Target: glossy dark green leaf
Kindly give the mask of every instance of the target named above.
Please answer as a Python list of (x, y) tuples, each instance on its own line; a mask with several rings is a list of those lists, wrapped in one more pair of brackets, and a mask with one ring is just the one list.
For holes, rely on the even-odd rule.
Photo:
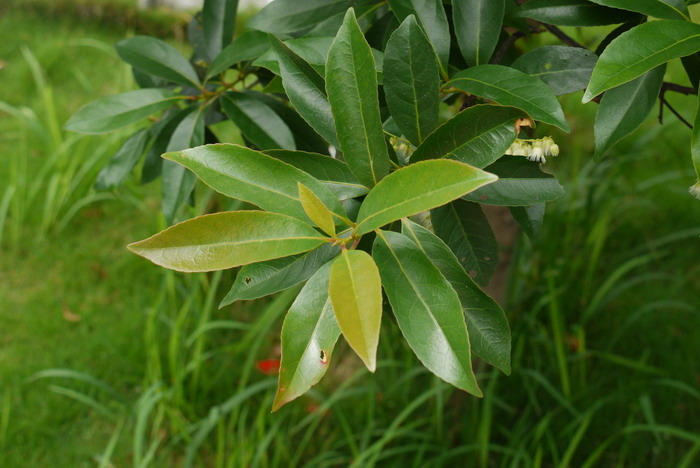
[(648, 72), (632, 81), (607, 91), (603, 96), (597, 111), (594, 129), (595, 141), (595, 150), (596, 156), (601, 156), (618, 141), (632, 132), (639, 127), (649, 114), (657, 100), (667, 66), (663, 65)]
[(143, 129), (131, 136), (112, 157), (105, 167), (101, 170), (96, 179), (95, 186), (96, 190), (107, 190), (115, 188), (121, 185), (126, 179), (138, 162), (143, 154), (149, 137), (147, 130)]
[(534, 49), (524, 54), (513, 62), (512, 67), (529, 75), (539, 78), (552, 88), (554, 94), (561, 95), (578, 91), (586, 88), (597, 59), (596, 55), (585, 49), (566, 46), (543, 46)]
[(536, 204), (538, 205), (526, 206), (517, 206), (509, 208), (513, 217), (533, 243), (539, 235), (543, 222), (545, 210), (545, 204)]
[(238, 4), (238, 0), (204, 0), (202, 10), (202, 29), (204, 50), (208, 53), (206, 59), (210, 62), (216, 58), (220, 53), (233, 39), (236, 16)]
[(657, 67), (675, 58), (686, 56), (700, 51), (700, 25), (683, 21), (658, 20), (642, 24), (622, 34), (610, 43), (601, 55), (593, 71), (590, 81), (583, 98), (584, 103), (589, 101), (601, 93), (615, 87), (628, 82)]
[(223, 95), (221, 99), (221, 108), (240, 130), (242, 134), (260, 149), (272, 149), (277, 148), (296, 149), (295, 141), (291, 131), (283, 120), (269, 107), (261, 101), (248, 94), (236, 92), (231, 92)]
[(350, 169), (360, 182), (370, 187), (375, 185), (389, 172), (389, 160), (379, 110), (377, 83), (374, 58), (355, 17), (354, 10), (349, 9), (342, 25), (330, 49), (326, 69), (326, 88), (334, 119), (340, 148)]
[(329, 277), (331, 264), (327, 263), (314, 274), (302, 289), (287, 313), (282, 327), (281, 338), (282, 352), (278, 388), (273, 404), (272, 411), (276, 411), (285, 404), (304, 394), (323, 377), (329, 366), (334, 346), (341, 333), (329, 298)]
[(528, 117), (524, 111), (511, 107), (492, 105), (477, 105), (466, 109), (450, 119), (435, 130), (416, 150), (411, 157), (411, 162), (437, 158), (445, 158), (454, 159), (471, 165), (475, 167), (482, 168), (501, 157), (514, 141), (516, 137), (515, 128), (515, 120)]
[(131, 251), (163, 267), (184, 272), (196, 272), (220, 270), (261, 261), (288, 256), (311, 250), (325, 243), (327, 239), (320, 234), (311, 226), (292, 217), (276, 213), (256, 211), (239, 211), (237, 212), (224, 212), (197, 217), (175, 225), (147, 239), (128, 245)]
[(164, 158), (174, 161), (192, 170), (203, 182), (224, 195), (254, 204), (265, 210), (287, 214), (306, 221), (307, 217), (299, 200), (297, 183), (300, 182), (313, 190), (334, 213), (345, 215), (336, 197), (321, 182), (304, 172), (271, 156), (238, 145), (228, 144), (215, 144), (202, 146), (188, 150), (164, 154)]
[(700, 53), (696, 53), (689, 56), (684, 57), (683, 56), (681, 60), (691, 85), (696, 91), (700, 88)]
[(473, 167), (456, 161), (442, 159), (419, 162), (399, 169), (388, 176), (369, 192), (363, 202), (358, 215), (355, 234), (361, 236), (392, 222), (445, 204), (482, 186), (495, 181), (498, 177)]
[(339, 247), (327, 243), (312, 251), (307, 253), (242, 266), (230, 290), (220, 304), (220, 308), (239, 300), (250, 300), (260, 298), (289, 288), (309, 279), (320, 267), (338, 255), (340, 251)]
[[(164, 161), (162, 169), (162, 210), (168, 224), (173, 222), (180, 207), (186, 203), (195, 187), (196, 181), (195, 175), (184, 167), (171, 161)], [(201, 108), (191, 111), (178, 125), (172, 135), (166, 151), (177, 151), (200, 145), (204, 142), (204, 120)]]
[(601, 5), (620, 9), (627, 10), (662, 19), (690, 21), (689, 13), (684, 0), (588, 0), (594, 3)]
[(541, 171), (537, 162), (528, 161), (525, 157), (517, 156), (505, 156), (484, 169), (500, 178), (495, 182), (461, 197), (466, 200), (489, 205), (510, 206), (525, 206), (552, 201), (565, 195), (565, 191), (554, 176)]
[(381, 323), (382, 305), (381, 282), (379, 272), (371, 256), (366, 252), (359, 250), (343, 250), (340, 255), (332, 264), (330, 274), (329, 293), (332, 306), (339, 326), (347, 342), (371, 372), (376, 370), (376, 357)]
[(120, 41), (115, 47), (120, 57), (132, 66), (155, 76), (160, 77), (169, 81), (187, 86), (199, 86), (200, 82), (195, 70), (189, 62), (177, 49), (161, 40), (146, 36), (137, 36)]
[(338, 146), (333, 116), (326, 92), (324, 79), (307, 62), (276, 38), (272, 38), (272, 45), (277, 57), (285, 91), (290, 101), (300, 115), (322, 136), (332, 145)]
[[(319, 37), (313, 36), (311, 37), (301, 37), (284, 41), (283, 44), (291, 51), (312, 67), (319, 75), (325, 74), (325, 66), (328, 54), (334, 38), (325, 36)], [(252, 65), (266, 68), (274, 73), (279, 75), (281, 70), (278, 61), (277, 53), (274, 48), (270, 48), (267, 52), (259, 57)], [(269, 42), (274, 43), (274, 38), (271, 38)]]
[(373, 245), (372, 254), (379, 268), (383, 286), (400, 329), (408, 344), (425, 367), (445, 381), (476, 396), (482, 396), (472, 368), (470, 342), (460, 300), (456, 292), (438, 269), (415, 243), (403, 234), (387, 231), (379, 231)]
[(164, 160), (161, 155), (166, 152), (169, 143), (174, 132), (182, 120), (191, 112), (191, 108), (180, 109), (174, 108), (164, 113), (160, 120), (153, 124), (149, 130), (152, 139), (152, 143), (145, 157), (141, 173), (141, 184), (146, 184), (160, 177)]
[(107, 133), (143, 119), (148, 116), (172, 106), (182, 98), (171, 91), (166, 89), (140, 89), (102, 98), (87, 104), (78, 110), (68, 121), (64, 129), (80, 133), (93, 134)]
[(415, 16), (410, 15), (392, 35), (386, 46), (384, 61), (384, 89), (388, 106), (394, 120), (406, 138), (417, 146), (434, 130), (438, 123), (440, 98), (439, 93), (440, 79), (438, 66), (432, 46), (416, 21)]
[(542, 122), (556, 126), (567, 132), (569, 128), (560, 105), (551, 89), (539, 79), (509, 67), (498, 65), (481, 65), (458, 72), (447, 85), (457, 88), (468, 93), (492, 100), (500, 104), (519, 108), (525, 111), (533, 118)]
[(450, 37), (449, 24), (441, 0), (389, 0), (389, 4), (400, 22), (403, 22), (410, 14), (414, 14), (418, 22), (426, 33), (436, 52), (443, 69), (447, 69), (450, 47)]
[(267, 38), (267, 34), (260, 31), (252, 30), (244, 33), (224, 48), (221, 52), (211, 63), (207, 70), (206, 79), (209, 79), (223, 72), (236, 63), (253, 60), (259, 57), (269, 49), (269, 44)]
[(427, 229), (405, 218), (402, 222), (402, 233), (414, 241), (417, 245), (430, 259), (456, 291), (460, 301), (465, 317), (473, 352), (490, 364), (498, 368), (508, 375), (511, 371), (510, 359), (511, 341), (511, 335), (507, 319), (503, 311), (496, 301), (481, 290), (463, 268), (448, 246), (437, 236)]
[(635, 19), (639, 15), (623, 10), (614, 9), (594, 4), (587, 0), (530, 0), (520, 7), (519, 16), (534, 19), (546, 23), (564, 26), (596, 26), (622, 23)]
[(369, 189), (358, 182), (345, 163), (329, 156), (314, 153), (310, 153), (298, 151), (278, 150), (268, 150), (265, 153), (302, 170), (324, 183), (336, 196), (340, 200), (344, 200), (361, 196), (367, 194)]
[(267, 5), (248, 22), (248, 27), (276, 34), (292, 33), (316, 25), (334, 14), (344, 12), (347, 8), (363, 2), (355, 0), (318, 0), (310, 1), (288, 0), (277, 0)]
[(450, 204), (431, 210), (431, 219), (435, 233), (448, 245), (463, 267), (476, 282), (482, 285), (487, 285), (498, 264), (498, 246), (490, 226), (479, 204), (461, 200), (456, 200)]
[(456, 36), (463, 57), (470, 66), (488, 63), (494, 51), (500, 35), (505, 9), (505, 0), (461, 0), (453, 3), (453, 22)]

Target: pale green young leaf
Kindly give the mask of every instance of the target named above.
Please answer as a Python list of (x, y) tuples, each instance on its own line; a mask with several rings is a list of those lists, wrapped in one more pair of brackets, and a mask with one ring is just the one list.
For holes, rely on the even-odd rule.
[(377, 184), (389, 171), (389, 161), (379, 109), (377, 82), (374, 59), (369, 46), (357, 22), (353, 9), (349, 9), (328, 54), (326, 70), (326, 89), (335, 123), (338, 141), (348, 167), (363, 184), (371, 187)]
[(392, 35), (386, 45), (384, 61), (384, 88), (388, 107), (396, 123), (405, 137), (417, 146), (434, 130), (438, 123), (440, 99), (439, 92), (439, 69), (434, 52), (427, 38), (416, 21), (415, 16), (410, 15)]
[(299, 198), (305, 212), (311, 221), (332, 238), (336, 236), (335, 224), (333, 214), (319, 198), (306, 186), (299, 182), (298, 185)]
[(348, 343), (370, 371), (374, 372), (376, 368), (376, 356), (381, 322), (382, 304), (381, 281), (377, 267), (369, 254), (360, 250), (343, 250), (341, 254), (333, 263), (331, 269), (329, 291), (331, 303), (337, 320), (343, 335)]
[(115, 47), (118, 54), (124, 61), (137, 68), (154, 76), (162, 78), (168, 81), (188, 86), (200, 87), (200, 81), (195, 70), (188, 60), (176, 49), (162, 40), (147, 36), (137, 36), (120, 41)]
[(487, 285), (498, 264), (498, 245), (490, 226), (479, 204), (460, 200), (456, 200), (449, 204), (435, 209), (431, 211), (431, 219), (434, 231), (450, 248), (464, 268), (475, 281), (483, 286)]
[(511, 370), (510, 358), (511, 342), (511, 334), (507, 319), (503, 311), (496, 301), (480, 289), (466, 272), (448, 246), (436, 235), (424, 227), (405, 218), (402, 222), (402, 233), (414, 241), (440, 271), (457, 293), (465, 316), (471, 345), (474, 353), (490, 364), (500, 369), (506, 374), (510, 374)]
[(281, 338), (281, 361), (277, 394), (273, 403), (272, 411), (276, 411), (285, 404), (304, 394), (324, 376), (329, 366), (335, 344), (340, 334), (340, 330), (329, 298), (329, 279), (331, 266), (330, 262), (322, 266), (308, 281), (302, 289), (287, 313), (282, 327)]
[(382, 283), (401, 331), (413, 351), (426, 368), (445, 381), (476, 396), (482, 396), (472, 368), (470, 342), (460, 300), (450, 284), (420, 248), (404, 234), (387, 231), (378, 231), (371, 254), (377, 263), (381, 276)]
[(163, 267), (184, 272), (198, 272), (219, 270), (296, 254), (313, 249), (328, 241), (311, 226), (295, 218), (282, 214), (257, 211), (239, 211), (237, 212), (224, 212), (197, 217), (175, 225), (145, 240), (131, 244), (127, 247), (133, 252)]
[(471, 67), (456, 74), (447, 84), (468, 93), (491, 100), (503, 105), (516, 107), (525, 111), (536, 120), (556, 126), (567, 132), (569, 128), (560, 105), (551, 89), (539, 79), (528, 75), (518, 70), (505, 66), (488, 64)]
[(445, 204), (497, 179), (497, 176), (457, 161), (441, 159), (424, 161), (401, 168), (388, 176), (369, 192), (362, 204), (358, 215), (355, 235), (363, 235), (389, 223)]
[(333, 193), (318, 180), (306, 173), (269, 155), (239, 145), (227, 144), (213, 144), (182, 151), (164, 154), (164, 158), (174, 161), (190, 169), (205, 183), (217, 191), (227, 196), (254, 204), (268, 211), (284, 213), (305, 221), (307, 216), (299, 199), (297, 182), (301, 182), (308, 187), (336, 214), (345, 216), (344, 210)]
[(502, 156), (515, 140), (515, 121), (521, 118), (529, 118), (528, 114), (518, 108), (493, 105), (477, 105), (465, 109), (437, 128), (411, 156), (411, 162), (437, 158), (445, 158), (457, 160), (471, 165), (478, 168), (483, 168)]
[(611, 42), (601, 55), (594, 69), (583, 99), (584, 104), (603, 92), (628, 82), (657, 67), (675, 58), (686, 56), (700, 51), (700, 25), (684, 21), (659, 20), (642, 24), (622, 34)]
[(595, 156), (601, 156), (618, 141), (632, 132), (642, 124), (656, 103), (663, 80), (666, 68), (664, 64), (627, 83), (607, 91), (601, 99), (597, 110), (594, 128), (595, 144)]
[(505, 0), (461, 0), (453, 3), (453, 21), (456, 36), (462, 55), (467, 63), (472, 66), (488, 63), (494, 51), (500, 35), (505, 9)]
[(66, 130), (80, 133), (93, 134), (108, 133), (143, 119), (153, 114), (176, 104), (182, 97), (167, 89), (140, 89), (102, 98), (87, 104), (74, 113), (65, 125)]

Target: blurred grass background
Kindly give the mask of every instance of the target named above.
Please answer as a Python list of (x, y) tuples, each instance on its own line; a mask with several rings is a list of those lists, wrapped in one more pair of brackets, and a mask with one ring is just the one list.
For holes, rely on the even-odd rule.
[[(700, 203), (686, 193), (694, 179), (689, 156), (689, 130), (667, 111), (663, 127), (652, 117), (600, 161), (592, 160), (595, 104), (580, 105), (580, 93), (563, 99), (572, 134), (554, 133), (562, 155), (547, 164), (567, 189), (566, 197), (548, 205), (540, 239), (533, 243), (522, 235), (514, 248), (505, 309), (513, 330), (513, 374), (507, 377), (481, 365), (477, 367), (485, 398), (477, 400), (449, 387), (421, 367), (388, 319), (382, 331), (379, 370), (370, 377), (343, 346), (327, 377), (313, 391), (273, 415), (269, 412), (277, 380), (256, 370), (256, 361), (278, 357), (278, 334), (294, 290), (271, 299), (215, 308), (232, 281), (232, 273), (176, 276), (127, 253), (124, 245), (161, 229), (157, 183), (141, 187), (133, 181), (114, 193), (97, 193), (91, 188), (97, 173), (128, 133), (91, 138), (63, 132), (62, 123), (80, 106), (98, 97), (133, 88), (129, 69), (118, 60), (111, 45), (129, 33), (150, 33), (180, 43), (182, 16), (161, 12), (139, 16), (130, 0), (63, 2), (11, 2), (0, 7), (0, 356), (0, 467), (166, 467), (321, 466), (640, 467), (698, 466), (700, 462), (700, 265)], [(667, 94), (667, 98), (690, 121), (696, 98)], [(666, 80), (687, 84), (680, 68), (671, 66)], [(594, 45), (603, 28), (580, 39)]]

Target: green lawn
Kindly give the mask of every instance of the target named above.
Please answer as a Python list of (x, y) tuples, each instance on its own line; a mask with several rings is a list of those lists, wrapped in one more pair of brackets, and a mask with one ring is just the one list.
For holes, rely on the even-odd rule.
[[(281, 318), (294, 296), (286, 292), (271, 300), (239, 304), (216, 310), (232, 279), (232, 273), (184, 276), (166, 272), (127, 252), (123, 246), (159, 230), (157, 183), (143, 188), (134, 183), (100, 201), (90, 187), (96, 173), (124, 135), (78, 139), (59, 130), (66, 118), (86, 101), (131, 87), (129, 72), (108, 48), (125, 34), (77, 21), (11, 11), (0, 18), (0, 82), (0, 100), (17, 109), (28, 107), (37, 114), (24, 122), (0, 110), (0, 165), (0, 205), (9, 187), (15, 187), (14, 217), (6, 220), (0, 261), (0, 466), (5, 467), (98, 467), (101, 454), (109, 452), (114, 466), (180, 467), (299, 466), (520, 466), (696, 466), (700, 457), (700, 362), (696, 356), (700, 335), (700, 203), (686, 193), (694, 179), (688, 152), (689, 132), (667, 111), (663, 127), (650, 118), (636, 133), (619, 144), (601, 161), (592, 160), (594, 104), (581, 106), (579, 93), (563, 99), (573, 132), (554, 134), (562, 154), (547, 164), (567, 188), (567, 196), (548, 206), (542, 233), (534, 244), (522, 236), (514, 247), (505, 308), (513, 330), (513, 372), (510, 377), (477, 365), (485, 399), (470, 398), (428, 374), (401, 341), (392, 318), (384, 317), (377, 375), (369, 376), (345, 345), (338, 346), (328, 377), (308, 395), (270, 415), (275, 379), (256, 370), (256, 360), (277, 357)], [(668, 97), (688, 119), (693, 116), (694, 98)], [(33, 55), (41, 66), (45, 83), (38, 86), (29, 64)], [(95, 166), (83, 174), (79, 169), (88, 160)], [(675, 68), (668, 75), (680, 79)]]

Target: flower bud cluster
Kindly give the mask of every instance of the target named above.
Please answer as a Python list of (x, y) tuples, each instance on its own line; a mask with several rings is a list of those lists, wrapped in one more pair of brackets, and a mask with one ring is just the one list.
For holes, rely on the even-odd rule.
[(526, 140), (524, 139), (518, 139), (505, 151), (505, 155), (525, 156), (528, 160), (537, 162), (542, 164), (546, 163), (546, 156), (558, 156), (559, 152), (559, 146), (555, 143), (551, 137), (545, 137), (541, 139)]
[(699, 180), (692, 186), (689, 189), (690, 194), (699, 199), (700, 199), (700, 180)]

